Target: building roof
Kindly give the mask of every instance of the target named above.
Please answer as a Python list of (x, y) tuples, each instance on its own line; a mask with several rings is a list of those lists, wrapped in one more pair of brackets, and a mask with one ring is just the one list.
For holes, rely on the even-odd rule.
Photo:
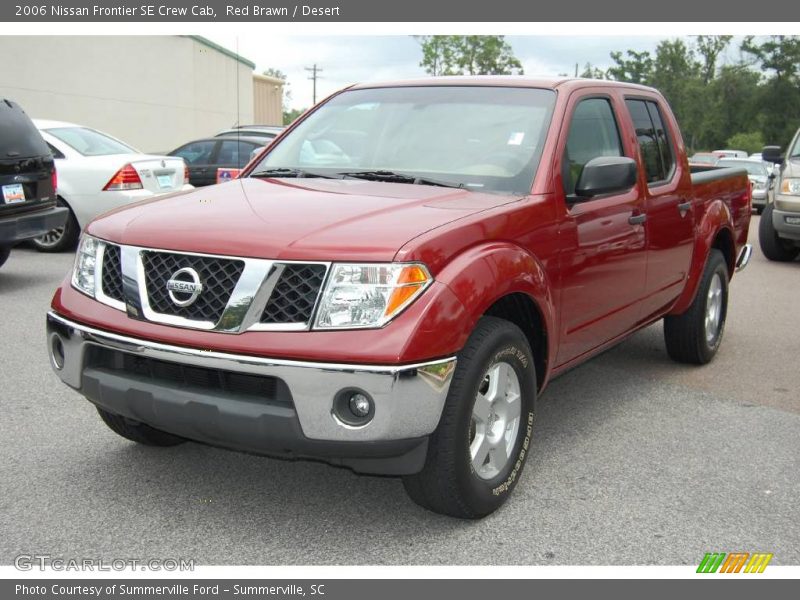
[(255, 70), (255, 63), (241, 56), (235, 52), (227, 49), (199, 35), (188, 35), (190, 36), (185, 36), (228, 57), (232, 58), (245, 65)]

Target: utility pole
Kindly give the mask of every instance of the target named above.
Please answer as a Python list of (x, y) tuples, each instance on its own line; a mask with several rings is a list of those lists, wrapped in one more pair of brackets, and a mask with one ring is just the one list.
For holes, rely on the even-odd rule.
[(316, 99), (317, 95), (316, 91), (317, 87), (317, 79), (321, 78), (318, 74), (324, 70), (320, 68), (319, 69), (315, 63), (313, 67), (307, 68), (306, 66), (305, 70), (311, 72), (312, 74), (308, 79), (313, 80), (313, 105), (317, 104), (316, 103)]

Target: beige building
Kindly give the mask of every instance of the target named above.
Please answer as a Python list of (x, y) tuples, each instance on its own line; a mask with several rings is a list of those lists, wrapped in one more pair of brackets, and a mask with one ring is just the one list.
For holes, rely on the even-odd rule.
[(199, 36), (0, 36), (0, 56), (5, 57), (0, 68), (0, 97), (13, 99), (21, 105), (31, 117), (74, 122), (104, 131), (146, 152), (168, 151), (191, 139), (212, 135), (237, 124), (281, 125), (282, 81), (253, 74), (255, 64)]

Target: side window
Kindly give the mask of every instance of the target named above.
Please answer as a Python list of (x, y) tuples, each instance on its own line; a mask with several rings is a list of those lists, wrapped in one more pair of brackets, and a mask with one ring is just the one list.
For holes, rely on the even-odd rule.
[(183, 158), (189, 164), (209, 164), (211, 156), (215, 143), (214, 141), (199, 141), (190, 143), (175, 151), (173, 155)]
[(675, 159), (671, 141), (669, 137), (661, 115), (661, 111), (655, 102), (647, 102), (648, 111), (654, 126), (656, 138), (657, 139), (665, 180), (671, 177), (672, 172), (675, 165)]
[(562, 164), (562, 176), (566, 195), (572, 195), (585, 164), (594, 158), (606, 156), (623, 156), (619, 132), (612, 107), (609, 100), (601, 98), (592, 98), (580, 101), (573, 114)]
[(641, 151), (648, 183), (665, 181), (670, 177), (675, 165), (674, 152), (658, 108), (655, 102), (629, 99), (626, 103), (632, 119)]
[(54, 146), (48, 142), (46, 142), (49, 149), (51, 153), (55, 159), (64, 159), (65, 157), (63, 153)]
[(238, 141), (234, 140), (226, 140), (221, 143), (217, 158), (216, 163), (220, 165), (228, 165), (234, 167), (238, 167), (240, 162), (240, 145)]

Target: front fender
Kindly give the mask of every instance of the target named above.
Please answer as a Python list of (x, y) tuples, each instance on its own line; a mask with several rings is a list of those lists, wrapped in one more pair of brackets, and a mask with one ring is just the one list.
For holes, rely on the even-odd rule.
[(511, 293), (523, 293), (530, 297), (538, 308), (547, 338), (549, 356), (554, 356), (557, 343), (556, 315), (553, 288), (545, 270), (536, 257), (519, 246), (506, 242), (493, 242), (470, 248), (453, 259), (437, 276), (437, 281), (446, 284), (465, 308), (465, 320), (461, 325), (460, 337), (462, 346), (481, 317), (496, 301)]
[[(727, 232), (725, 239), (731, 246), (727, 256), (735, 256), (735, 251), (733, 247), (733, 220), (731, 212), (727, 204), (721, 200), (714, 200), (706, 209), (700, 221), (696, 226), (695, 241), (691, 265), (687, 277), (686, 284), (683, 291), (669, 313), (673, 315), (685, 312), (693, 302), (711, 249), (720, 232)], [(733, 265), (729, 264), (729, 271), (732, 271)]]

